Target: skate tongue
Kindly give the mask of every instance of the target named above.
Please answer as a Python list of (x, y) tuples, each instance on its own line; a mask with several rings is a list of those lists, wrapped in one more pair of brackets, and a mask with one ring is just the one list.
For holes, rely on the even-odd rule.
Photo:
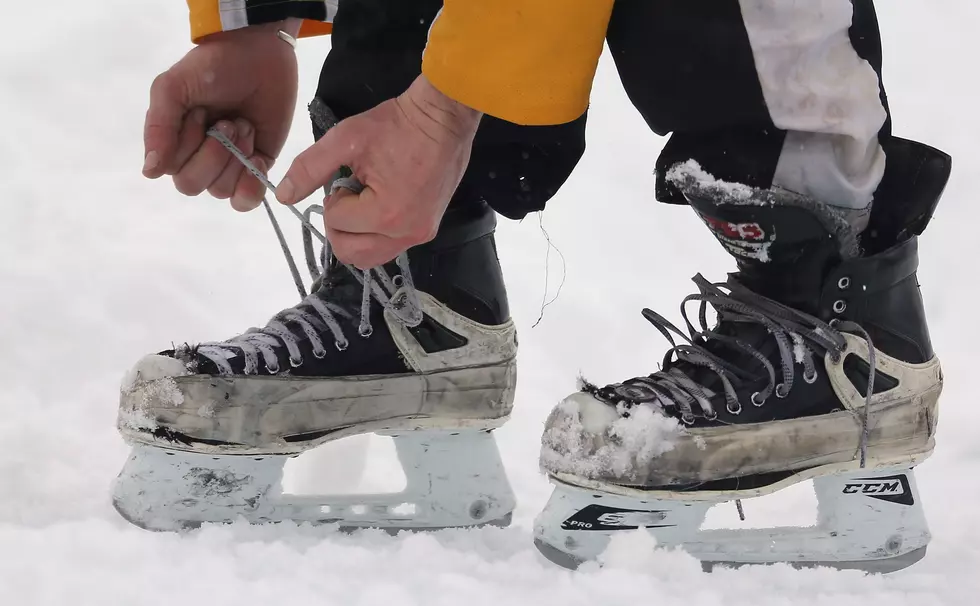
[(692, 160), (674, 167), (667, 176), (684, 194), (690, 204), (725, 249), (736, 259), (740, 272), (735, 278), (755, 292), (790, 306), (810, 312), (818, 300), (824, 279), (831, 269), (845, 259), (858, 256), (858, 236), (867, 222), (867, 210), (853, 211), (824, 204), (786, 190), (776, 188), (762, 189), (719, 181), (706, 173)]

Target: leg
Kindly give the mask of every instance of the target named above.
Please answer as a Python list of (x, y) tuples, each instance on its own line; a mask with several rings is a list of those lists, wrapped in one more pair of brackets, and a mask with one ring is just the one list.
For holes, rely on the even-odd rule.
[[(659, 197), (664, 201), (685, 202), (681, 193), (664, 178), (672, 165), (692, 159), (717, 178), (762, 188), (781, 187), (838, 206), (861, 209), (868, 205), (884, 171), (884, 155), (878, 139), (888, 137), (890, 125), (885, 94), (880, 82), (881, 52), (876, 18), (871, 0), (821, 0), (805, 3), (782, 3), (769, 0), (726, 0), (711, 3), (668, 0), (618, 2), (610, 24), (608, 41), (628, 94), (649, 125), (657, 134), (673, 133), (657, 165)], [(651, 63), (658, 77), (649, 78)]]
[[(738, 270), (723, 285), (695, 276), (699, 292), (689, 298), (715, 308), (718, 324), (708, 325), (703, 311), (688, 336), (656, 312), (643, 313), (663, 334), (678, 333), (688, 342), (670, 350), (661, 371), (604, 386), (586, 382), (551, 413), (542, 439), (541, 464), (557, 484), (554, 498), (539, 518), (535, 538), (547, 556), (566, 564), (596, 557), (610, 536), (621, 529), (645, 525), (664, 544), (682, 545), (707, 563), (788, 562), (893, 571), (921, 558), (929, 539), (910, 469), (933, 452), (942, 372), (930, 342), (916, 276), (918, 241), (949, 177), (949, 156), (924, 145), (891, 136), (879, 77), (878, 38), (872, 4), (861, 0), (701, 2), (617, 2), (608, 39), (629, 95), (656, 133), (674, 133), (657, 163), (660, 200), (690, 204), (737, 262)], [(754, 497), (806, 479), (814, 479), (823, 514), (816, 534), (784, 531), (698, 534), (697, 513), (708, 503)], [(863, 502), (855, 504), (849, 495), (858, 488)], [(596, 515), (598, 502), (614, 508)]]
[[(584, 115), (580, 120), (556, 127), (526, 128), (487, 118), (481, 126), (468, 170), (433, 241), (410, 250), (406, 258), (367, 272), (353, 271), (329, 258), (312, 293), (300, 303), (275, 315), (266, 326), (223, 341), (182, 347), (145, 357), (132, 370), (120, 400), (119, 430), (134, 446), (113, 490), (117, 511), (144, 528), (177, 529), (244, 517), (254, 523), (283, 520), (339, 523), (342, 527), (427, 528), (507, 523), (515, 503), (490, 431), (506, 422), (514, 404), (517, 341), (495, 248), (493, 210), (515, 219), (544, 206), (572, 170), (584, 148)], [(418, 75), (427, 28), (440, 3), (392, 0), (344, 0), (336, 18), (333, 48), (323, 67), (317, 100), (341, 119), (398, 94)], [(409, 483), (400, 495), (323, 496), (302, 498), (282, 493), (280, 481), (284, 459), (331, 440), (372, 432), (393, 436)]]

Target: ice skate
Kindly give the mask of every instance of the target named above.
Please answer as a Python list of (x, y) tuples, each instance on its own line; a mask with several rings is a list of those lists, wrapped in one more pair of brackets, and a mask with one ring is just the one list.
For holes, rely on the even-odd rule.
[[(586, 382), (551, 413), (542, 438), (541, 465), (557, 488), (536, 522), (535, 543), (548, 558), (569, 568), (598, 558), (614, 533), (645, 526), (662, 546), (682, 548), (710, 566), (784, 562), (799, 566), (827, 566), (885, 572), (902, 569), (924, 556), (930, 537), (912, 469), (933, 452), (943, 372), (931, 346), (917, 281), (917, 237), (926, 227), (949, 177), (949, 157), (915, 142), (893, 138), (886, 146), (888, 168), (863, 232), (852, 228), (863, 221), (784, 191), (756, 190), (715, 182), (693, 165), (679, 166), (670, 176), (740, 266), (725, 285), (695, 277), (699, 292), (684, 300), (701, 303), (697, 321), (684, 316), (690, 337), (650, 309), (643, 314), (673, 344), (675, 334), (686, 340), (669, 351), (659, 372), (602, 387)], [(712, 504), (761, 496), (812, 478), (819, 504), (816, 527), (700, 531), (705, 512)], [(714, 309), (718, 322), (709, 326), (706, 306)]]
[[(113, 488), (114, 507), (129, 521), (148, 530), (177, 530), (244, 519), (251, 523), (288, 521), (338, 525), (342, 528), (426, 529), (508, 523), (515, 502), (491, 432), (508, 420), (514, 399), (516, 342), (493, 240), (494, 215), (484, 206), (448, 211), (436, 240), (413, 249), (391, 264), (365, 272), (356, 271), (329, 258), (310, 295), (297, 305), (278, 314), (265, 326), (221, 342), (180, 347), (144, 358), (128, 374), (122, 388), (118, 428), (133, 449)], [(281, 482), (285, 460), (329, 441), (370, 432), (392, 436), (408, 482), (400, 494), (335, 496), (283, 495)]]

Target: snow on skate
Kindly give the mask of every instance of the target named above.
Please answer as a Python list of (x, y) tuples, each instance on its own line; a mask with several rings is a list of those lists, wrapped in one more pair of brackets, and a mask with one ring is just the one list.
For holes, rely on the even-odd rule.
[[(682, 309), (689, 336), (649, 308), (643, 314), (672, 344), (661, 371), (603, 387), (587, 383), (552, 411), (543, 434), (540, 465), (557, 487), (537, 522), (534, 542), (550, 560), (572, 569), (599, 556), (615, 533), (646, 527), (662, 546), (679, 546), (701, 560), (705, 566), (777, 563), (893, 572), (924, 558), (931, 537), (912, 470), (934, 451), (943, 376), (938, 357), (933, 353), (916, 278), (918, 237), (926, 228), (950, 174), (949, 156), (922, 144), (898, 139), (887, 150), (892, 163), (879, 190), (879, 204), (859, 245), (835, 211), (780, 191), (737, 192), (700, 171), (678, 170), (673, 177), (719, 240), (738, 259), (740, 272), (718, 286), (697, 275), (698, 293), (686, 299), (700, 304), (696, 326)], [(819, 505), (816, 527), (700, 531), (708, 508), (717, 503), (758, 497), (812, 478)], [(719, 323), (708, 326), (705, 306), (714, 307)], [(766, 256), (755, 254), (765, 240)]]
[[(515, 500), (491, 432), (510, 417), (516, 383), (516, 329), (506, 314), (506, 297), (491, 244), (495, 218), (484, 208), (450, 215), (436, 240), (384, 268), (362, 271), (336, 261), (325, 242), (326, 267), (318, 268), (311, 245), (305, 251), (315, 281), (310, 295), (297, 283), (303, 302), (276, 315), (266, 326), (224, 341), (183, 347), (144, 357), (126, 376), (121, 390), (118, 428), (134, 448), (113, 488), (114, 507), (129, 521), (148, 530), (178, 530), (243, 518), (253, 523), (289, 521), (354, 528), (419, 529), (509, 524)], [(286, 459), (330, 441), (367, 433), (392, 436), (408, 482), (404, 492), (393, 494), (345, 495), (284, 495), (281, 482)], [(413, 280), (411, 265), (427, 268), (443, 259), (439, 270), (428, 270), (420, 284)], [(249, 164), (230, 141), (210, 132)], [(322, 235), (306, 221), (303, 234)], [(469, 262), (454, 260), (464, 254)]]
[(297, 0), (110, 2), (6, 2), (9, 27), (0, 43), (0, 103), (7, 119), (0, 148), (0, 412), (0, 606), (112, 606), (302, 604), (329, 606), (641, 606), (970, 606), (980, 594), (980, 407), (975, 406), (977, 266), (978, 87), (969, 57), (978, 56), (980, 3), (842, 0), (775, 1)]

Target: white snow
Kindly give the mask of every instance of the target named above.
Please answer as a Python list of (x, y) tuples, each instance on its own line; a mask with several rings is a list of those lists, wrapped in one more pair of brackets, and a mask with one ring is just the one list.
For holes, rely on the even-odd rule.
[(542, 439), (541, 463), (544, 468), (552, 472), (572, 473), (591, 479), (599, 479), (612, 476), (623, 477), (642, 477), (642, 471), (658, 456), (673, 449), (676, 441), (684, 429), (677, 420), (657, 412), (659, 405), (645, 404), (631, 408), (628, 416), (621, 416), (616, 409), (601, 402), (584, 393), (577, 393), (561, 402), (554, 413), (555, 422), (551, 423)]
[(137, 399), (140, 408), (145, 408), (152, 403), (164, 404), (170, 406), (178, 406), (183, 403), (184, 399), (183, 395), (176, 383), (172, 378), (163, 378), (139, 384), (132, 390), (131, 394)]
[[(281, 604), (420, 606), (549, 605), (767, 606), (968, 605), (980, 594), (980, 408), (976, 404), (976, 279), (968, 260), (979, 258), (977, 192), (980, 82), (969, 58), (980, 54), (980, 5), (964, 0), (911, 0), (879, 4), (885, 47), (885, 69), (896, 134), (932, 143), (954, 155), (954, 176), (921, 244), (920, 280), (946, 378), (936, 454), (916, 471), (934, 537), (927, 559), (899, 574), (881, 578), (828, 570), (794, 571), (783, 566), (705, 574), (684, 554), (647, 553), (648, 538), (623, 535), (609, 555), (610, 566), (571, 573), (543, 561), (532, 546), (530, 528), (552, 489), (537, 468), (541, 427), (553, 405), (574, 389), (577, 376), (610, 382), (656, 370), (664, 342), (639, 314), (644, 305), (672, 315), (697, 272), (718, 280), (735, 265), (689, 209), (652, 203), (653, 162), (664, 140), (649, 133), (621, 90), (611, 58), (603, 57), (593, 95), (587, 156), (544, 215), (544, 225), (566, 260), (567, 280), (538, 327), (547, 246), (536, 223), (500, 220), (499, 249), (521, 338), (521, 377), (514, 419), (496, 433), (520, 504), (511, 528), (390, 537), (374, 531), (348, 535), (292, 528), (209, 528), (188, 536), (143, 532), (120, 520), (108, 501), (108, 486), (129, 453), (115, 429), (120, 380), (140, 357), (181, 343), (219, 340), (236, 335), (296, 301), (293, 285), (263, 211), (239, 214), (210, 197), (184, 198), (167, 182), (142, 179), (142, 124), (150, 81), (189, 47), (185, 2), (6, 2), (6, 31), (0, 39), (0, 103), (5, 133), (0, 140), (0, 346), (0, 604), (22, 606), (260, 605)], [(301, 41), (302, 90), (293, 133), (273, 174), (273, 181), (312, 138), (302, 106), (311, 98), (328, 39)], [(362, 445), (368, 444), (366, 468), (383, 480), (396, 468), (376, 451), (379, 441), (355, 440), (319, 461), (338, 465), (317, 475), (308, 467), (300, 478), (330, 476), (356, 486)], [(792, 519), (799, 499), (789, 494), (745, 503), (751, 521), (779, 524)], [(299, 224), (279, 209), (293, 247), (300, 246)], [(733, 505), (715, 519), (739, 525)]]
[[(169, 383), (174, 384), (172, 377), (185, 376), (191, 374), (182, 362), (172, 357), (154, 354), (150, 354), (144, 357), (124, 375), (120, 388), (122, 392), (132, 392), (141, 384), (154, 382), (163, 379), (171, 379)], [(181, 401), (174, 401), (178, 405)]]
[(696, 160), (691, 159), (674, 166), (669, 169), (666, 175), (666, 179), (674, 184), (681, 185), (689, 180), (693, 180), (702, 188), (722, 193), (730, 200), (734, 201), (747, 202), (758, 193), (756, 189), (745, 184), (729, 182), (719, 179), (710, 173), (704, 170)]
[(798, 364), (803, 363), (806, 356), (805, 344), (801, 335), (797, 333), (790, 333), (792, 339), (793, 345), (792, 349), (794, 362)]

